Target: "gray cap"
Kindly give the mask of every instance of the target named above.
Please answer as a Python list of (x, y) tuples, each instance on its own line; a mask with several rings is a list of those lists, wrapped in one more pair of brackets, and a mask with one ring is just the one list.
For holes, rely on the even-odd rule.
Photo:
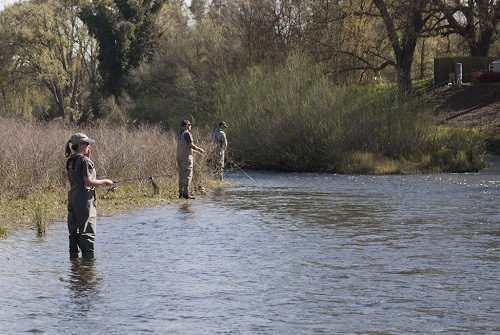
[(88, 143), (90, 144), (95, 142), (95, 140), (89, 138), (86, 134), (81, 133), (77, 133), (73, 135), (72, 135), (69, 141), (73, 144)]
[(191, 125), (190, 121), (188, 120), (183, 120), (181, 123), (181, 127), (183, 127), (187, 125)]
[(220, 121), (218, 125), (220, 126), (218, 127), (223, 127), (228, 128), (226, 122), (222, 121)]

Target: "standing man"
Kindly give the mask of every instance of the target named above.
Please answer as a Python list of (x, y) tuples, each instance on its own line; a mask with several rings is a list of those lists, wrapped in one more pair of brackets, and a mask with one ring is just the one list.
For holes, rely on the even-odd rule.
[(216, 178), (220, 180), (223, 180), (224, 163), (225, 159), (225, 154), (228, 145), (226, 133), (223, 131), (228, 128), (224, 121), (220, 121), (217, 128), (213, 132), (211, 136), (213, 141), (216, 145), (214, 157), (215, 169), (214, 173)]
[(177, 152), (176, 156), (177, 160), (179, 176), (179, 198), (190, 199), (196, 199), (188, 193), (192, 179), (194, 162), (193, 155), (193, 150), (203, 155), (204, 150), (194, 144), (193, 138), (190, 132), (191, 128), (191, 123), (187, 120), (182, 120), (181, 125), (182, 129), (178, 137)]

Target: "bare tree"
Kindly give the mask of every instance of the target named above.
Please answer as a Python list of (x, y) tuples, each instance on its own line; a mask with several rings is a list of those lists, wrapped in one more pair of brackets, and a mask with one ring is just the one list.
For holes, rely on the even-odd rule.
[(461, 36), (467, 44), (471, 56), (488, 56), (491, 45), (498, 39), (500, 32), (500, 1), (492, 0), (440, 0), (441, 15), (445, 19), (444, 24), (440, 25), (438, 29), (442, 36), (448, 36), (454, 34)]
[(56, 0), (41, 0), (30, 2), (21, 2), (10, 7), (2, 13), (3, 17), (1, 22), (0, 33), (7, 48), (1, 51), (8, 54), (9, 64), (4, 68), (12, 81), (27, 80), (44, 86), (50, 92), (55, 109), (52, 116), (72, 119), (80, 114), (86, 92), (86, 84), (90, 76), (96, 71), (95, 54), (95, 43), (88, 35), (86, 28), (77, 16), (77, 8), (68, 1), (61, 2)]
[(411, 90), (412, 84), (412, 79), (411, 74), (415, 51), (419, 36), (429, 22), (435, 18), (435, 11), (432, 10), (433, 0), (406, 1), (392, 0), (372, 0), (377, 9), (386, 29), (387, 37), (389, 39), (394, 55), (394, 60), (386, 63), (395, 67), (397, 75), (397, 82), (400, 95), (404, 96)]

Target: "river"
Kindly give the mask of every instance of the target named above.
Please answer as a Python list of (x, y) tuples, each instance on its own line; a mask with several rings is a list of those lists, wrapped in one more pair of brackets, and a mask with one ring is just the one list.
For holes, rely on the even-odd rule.
[(247, 334), (500, 334), (500, 216), (498, 209), (500, 190), (500, 168), (497, 160), (492, 168), (478, 173), (399, 176), (369, 176), (246, 171), (248, 176), (239, 171), (227, 173), (227, 178), (235, 187), (216, 190), (188, 202), (138, 210), (99, 219), (95, 260), (70, 260), (67, 251), (67, 234), (64, 222), (52, 224), (43, 238), (38, 238), (33, 230), (22, 229), (0, 241), (0, 334), (11, 334)]

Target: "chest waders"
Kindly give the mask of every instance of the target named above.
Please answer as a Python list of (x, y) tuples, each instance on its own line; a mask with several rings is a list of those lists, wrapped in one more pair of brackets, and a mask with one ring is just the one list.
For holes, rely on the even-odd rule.
[[(85, 185), (82, 168), (87, 164), (93, 164), (90, 162), (85, 162), (84, 156), (80, 155), (70, 157), (67, 161), (66, 169), (71, 186), (68, 192), (68, 215), (67, 219), (69, 235), (69, 247), (70, 257), (77, 257), (81, 250), (83, 258), (93, 258), (94, 254), (94, 244), (96, 229), (97, 214), (96, 205), (95, 188), (90, 188)], [(95, 178), (95, 171), (93, 168), (91, 177)]]
[(224, 132), (220, 130), (217, 130), (212, 133), (212, 139), (216, 146), (214, 153), (214, 167), (213, 165), (214, 172), (214, 176), (216, 179), (223, 180), (224, 165), (225, 157), (225, 152), (227, 145), (227, 140)]
[(189, 189), (191, 182), (193, 174), (193, 151), (189, 145), (189, 144), (184, 138), (185, 131), (182, 131), (178, 138), (177, 151), (176, 157), (177, 159), (179, 178), (179, 195), (189, 196)]

